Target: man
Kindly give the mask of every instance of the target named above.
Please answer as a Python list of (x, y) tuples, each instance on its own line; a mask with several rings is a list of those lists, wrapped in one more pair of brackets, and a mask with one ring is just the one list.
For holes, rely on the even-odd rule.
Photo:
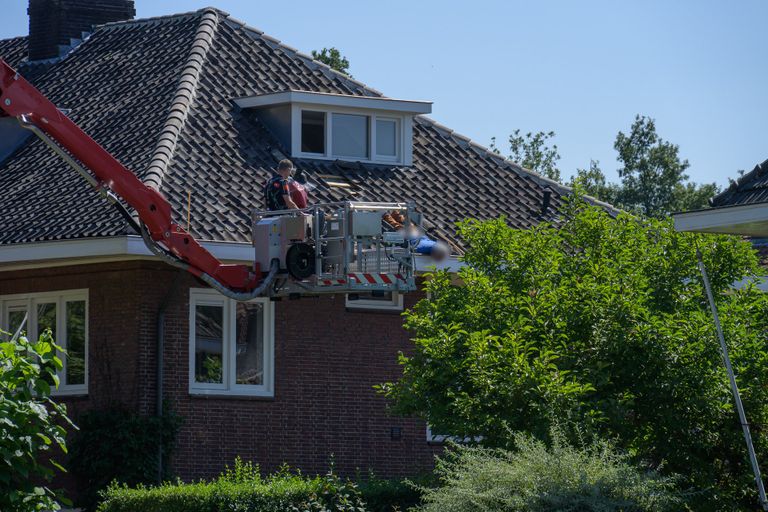
[(293, 165), (291, 161), (287, 159), (283, 159), (278, 163), (277, 174), (268, 181), (264, 188), (265, 203), (267, 209), (273, 211), (278, 210), (295, 209), (299, 208), (291, 197), (290, 184), (292, 180), (291, 175), (293, 169)]

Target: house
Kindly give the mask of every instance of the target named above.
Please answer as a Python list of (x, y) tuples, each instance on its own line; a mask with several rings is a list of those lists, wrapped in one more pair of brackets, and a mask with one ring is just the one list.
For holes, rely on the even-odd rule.
[[(156, 259), (126, 221), (39, 140), (21, 131), (6, 117), (0, 125), (0, 321), (13, 328), (28, 313), (30, 336), (49, 326), (68, 352), (57, 395), (73, 415), (119, 403), (143, 415), (153, 415), (163, 401), (184, 419), (172, 459), (164, 462), (183, 480), (213, 477), (237, 456), (257, 462), (267, 471), (286, 463), (309, 472), (325, 471), (332, 455), (340, 473), (371, 469), (381, 476), (409, 475), (431, 466), (435, 450), (422, 420), (392, 416), (372, 386), (398, 377), (397, 355), (411, 346), (399, 313), (419, 300), (421, 293), (349, 300), (341, 295), (294, 301), (236, 303), (216, 293), (194, 278)], [(428, 219), (431, 236), (450, 243), (456, 255), (462, 253), (454, 222), (467, 217), (490, 218), (505, 214), (511, 224), (522, 229), (553, 218), (569, 189), (512, 163), (424, 115), (430, 103), (395, 100), (320, 63), (222, 11), (213, 9), (135, 20), (132, 0), (30, 0), (30, 35), (0, 41), (0, 54), (146, 183), (161, 191), (171, 202), (178, 219), (189, 217), (190, 232), (218, 258), (233, 262), (253, 261), (249, 221), (251, 210), (262, 207), (260, 188), (281, 158), (289, 157), (308, 174), (315, 201), (363, 200), (415, 202)], [(445, 265), (459, 265), (455, 255)]]
[(759, 239), (768, 237), (768, 159), (734, 182), (726, 189), (711, 200), (711, 208), (674, 214), (675, 228), (680, 231), (691, 231), (742, 235), (754, 238), (757, 245), (763, 245)]

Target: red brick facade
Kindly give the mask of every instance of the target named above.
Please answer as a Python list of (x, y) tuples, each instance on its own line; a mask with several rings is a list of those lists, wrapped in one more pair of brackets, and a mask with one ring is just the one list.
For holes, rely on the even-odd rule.
[[(409, 350), (409, 338), (398, 313), (347, 311), (343, 295), (275, 303), (274, 399), (190, 396), (189, 391), (189, 287), (203, 287), (193, 277), (161, 264), (149, 261), (129, 261), (41, 269), (0, 272), (0, 295), (87, 288), (89, 292), (89, 396), (64, 399), (75, 419), (81, 411), (120, 402), (134, 408), (139, 414), (153, 414), (156, 406), (157, 313), (175, 278), (178, 284), (169, 301), (165, 319), (164, 399), (184, 420), (170, 465), (172, 472), (185, 480), (214, 477), (237, 456), (271, 470), (285, 463), (309, 473), (325, 472), (332, 457), (338, 471), (347, 474), (371, 469), (379, 476), (412, 475), (430, 467), (436, 449), (426, 443), (424, 422), (388, 415), (385, 399), (378, 395), (372, 386), (398, 377), (397, 352)], [(419, 294), (412, 294), (406, 298), (405, 307), (412, 305)]]

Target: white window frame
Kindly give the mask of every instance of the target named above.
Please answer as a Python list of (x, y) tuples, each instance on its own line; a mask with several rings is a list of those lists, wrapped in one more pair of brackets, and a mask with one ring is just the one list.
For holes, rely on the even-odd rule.
[(377, 300), (362, 298), (355, 300), (349, 300), (349, 294), (345, 295), (345, 305), (347, 309), (364, 310), (400, 311), (404, 311), (404, 295), (401, 293), (392, 291), (392, 299), (388, 301), (382, 300)]
[[(189, 391), (190, 395), (274, 397), (274, 304), (267, 298), (257, 298), (248, 302), (262, 304), (264, 321), (263, 326), (263, 361), (264, 377), (262, 385), (236, 384), (236, 344), (235, 339), (237, 302), (223, 296), (214, 290), (203, 288), (191, 288), (189, 302)], [(196, 309), (197, 305), (210, 305), (223, 307), (222, 374), (222, 383), (203, 383), (195, 381), (195, 323)]]
[(460, 438), (456, 436), (437, 434), (433, 433), (429, 424), (426, 424), (426, 442), (432, 444), (443, 444), (449, 441), (459, 444), (464, 444), (472, 442), (479, 442), (483, 440), (483, 436), (479, 436)]
[[(291, 106), (291, 123), (292, 127), (291, 136), (291, 152), (293, 157), (324, 160), (349, 159), (366, 163), (381, 163), (391, 165), (412, 165), (412, 145), (413, 117), (396, 112), (359, 109), (338, 106), (328, 107), (319, 105), (294, 103)], [(333, 154), (333, 136), (332, 132), (333, 114), (348, 114), (364, 116), (368, 117), (368, 159)], [(304, 110), (316, 112), (323, 112), (325, 116), (325, 151), (321, 153), (310, 153), (301, 151), (302, 114)], [(376, 119), (396, 121), (396, 147), (397, 153), (396, 157), (385, 155), (378, 155), (376, 145)]]
[[(401, 160), (403, 139), (402, 138), (402, 117), (380, 115), (371, 120), (372, 156), (376, 161), (379, 161), (396, 163)], [(395, 155), (382, 155), (378, 153), (378, 149), (376, 147), (377, 131), (377, 121), (395, 122), (396, 135), (395, 140)]]
[(23, 306), (28, 313), (25, 331), (28, 339), (35, 340), (39, 337), (38, 326), (37, 307), (38, 303), (56, 303), (56, 344), (66, 351), (68, 346), (66, 324), (66, 302), (85, 301), (84, 311), (85, 315), (84, 324), (85, 331), (84, 362), (84, 382), (80, 384), (67, 384), (66, 377), (68, 359), (61, 351), (57, 354), (62, 359), (63, 367), (57, 374), (60, 381), (59, 387), (50, 391), (53, 396), (79, 396), (88, 394), (89, 374), (89, 289), (77, 289), (41, 293), (6, 295), (0, 297), (0, 318), (4, 327), (8, 325), (9, 311)]

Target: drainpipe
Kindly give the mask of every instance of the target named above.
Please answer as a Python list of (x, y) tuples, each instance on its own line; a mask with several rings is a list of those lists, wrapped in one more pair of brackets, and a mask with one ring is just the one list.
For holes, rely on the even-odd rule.
[[(163, 390), (164, 368), (163, 362), (164, 346), (164, 326), (165, 314), (171, 300), (178, 289), (183, 271), (176, 271), (173, 280), (161, 302), (158, 309), (156, 330), (157, 334), (157, 355), (156, 353), (157, 367), (156, 371), (157, 379), (156, 415), (159, 419), (163, 417)], [(158, 443), (158, 448), (157, 483), (162, 484), (163, 466), (163, 446), (162, 439), (163, 433), (161, 429), (159, 434)]]

